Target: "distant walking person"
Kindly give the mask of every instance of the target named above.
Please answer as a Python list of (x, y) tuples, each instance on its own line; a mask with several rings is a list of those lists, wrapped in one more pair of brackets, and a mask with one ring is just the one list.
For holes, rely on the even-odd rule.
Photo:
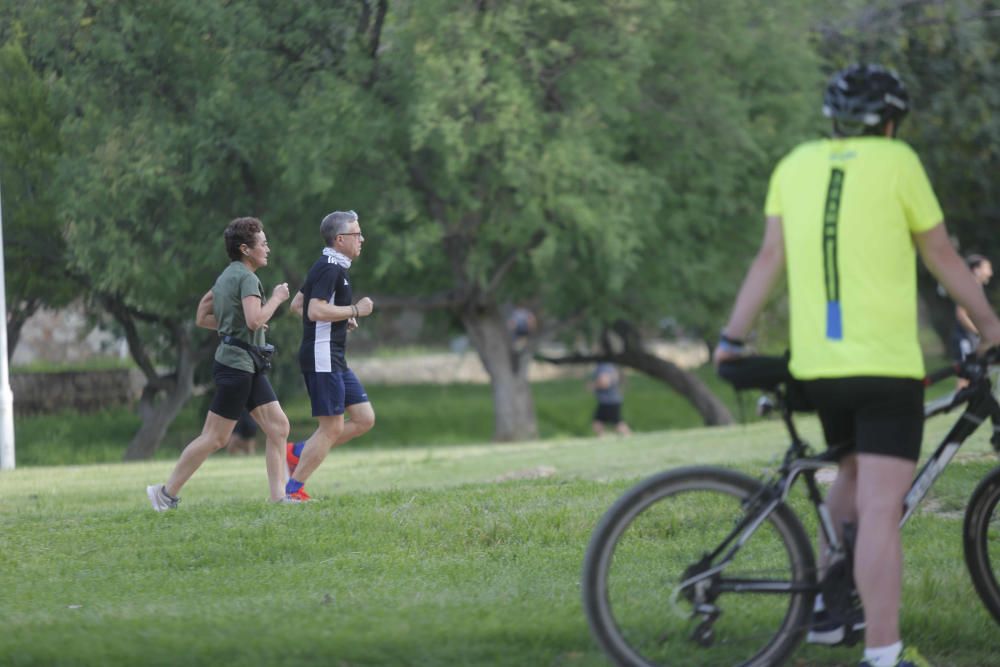
[[(310, 499), (304, 488), (305, 482), (324, 460), (330, 449), (368, 432), (374, 425), (374, 411), (363, 386), (348, 366), (345, 357), (347, 333), (357, 327), (357, 318), (370, 315), (373, 310), (373, 301), (366, 296), (354, 304), (348, 269), (360, 254), (364, 240), (357, 214), (353, 211), (335, 211), (322, 219), (320, 231), (326, 245), (320, 258), (311, 268), (303, 286), (292, 302), (293, 311), (302, 313), (303, 335), (299, 353), (300, 366), (311, 401), (313, 415), (318, 421), (318, 428), (307, 441), (288, 444), (286, 458), (291, 475), (285, 489), (287, 500), (306, 501)], [(350, 419), (345, 423), (345, 410)]]
[(244, 216), (231, 221), (224, 232), (226, 251), (232, 262), (219, 276), (211, 290), (204, 295), (198, 305), (196, 320), (198, 326), (219, 331), (220, 340), (212, 369), (216, 390), (200, 435), (185, 448), (166, 483), (147, 487), (147, 494), (154, 510), (163, 511), (176, 508), (181, 488), (211, 454), (225, 446), (243, 409), (248, 410), (267, 437), (265, 458), (271, 501), (283, 501), (286, 470), (283, 458), (290, 425), (263, 370), (258, 369), (250, 350), (255, 352), (265, 345), (264, 329), (281, 304), (289, 298), (288, 286), (285, 282), (274, 287), (270, 300), (264, 298), (262, 285), (255, 272), (267, 264), (270, 250), (260, 220)]
[[(975, 352), (980, 343), (979, 331), (970, 318), (965, 308), (956, 303), (955, 310), (956, 321), (951, 335), (952, 357), (957, 361), (961, 361), (970, 354)], [(985, 257), (976, 253), (965, 258), (966, 263), (978, 283), (984, 287), (988, 284), (993, 275), (992, 263)]]
[(597, 403), (592, 422), (592, 431), (599, 436), (604, 435), (606, 426), (612, 427), (619, 435), (626, 436), (631, 435), (631, 430), (622, 417), (623, 397), (621, 374), (617, 367), (611, 363), (599, 363), (596, 367), (591, 381), (587, 385), (594, 393)]

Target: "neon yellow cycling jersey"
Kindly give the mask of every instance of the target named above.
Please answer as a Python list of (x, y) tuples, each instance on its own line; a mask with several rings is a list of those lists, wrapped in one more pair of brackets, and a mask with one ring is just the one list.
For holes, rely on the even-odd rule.
[(881, 137), (858, 137), (813, 141), (798, 146), (779, 163), (771, 177), (764, 213), (782, 218), (791, 317), (790, 321), (791, 374), (800, 379), (862, 376), (923, 378), (924, 370), (917, 334), (916, 254), (911, 235), (927, 231), (943, 221), (943, 215), (917, 154), (903, 141)]

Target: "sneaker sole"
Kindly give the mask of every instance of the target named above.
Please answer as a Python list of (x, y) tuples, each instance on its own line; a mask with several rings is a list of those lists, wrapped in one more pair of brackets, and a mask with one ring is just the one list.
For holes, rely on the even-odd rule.
[[(846, 626), (841, 625), (833, 629), (824, 631), (810, 630), (807, 635), (806, 639), (807, 643), (823, 645), (838, 645), (845, 641), (846, 633)], [(858, 632), (863, 631), (865, 627), (864, 623), (853, 625), (853, 632)]]

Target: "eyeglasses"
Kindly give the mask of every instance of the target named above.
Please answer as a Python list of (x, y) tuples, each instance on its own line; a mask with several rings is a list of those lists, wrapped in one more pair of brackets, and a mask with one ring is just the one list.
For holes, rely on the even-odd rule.
[(337, 235), (339, 236), (361, 236), (363, 232), (354, 232), (350, 233), (341, 233)]

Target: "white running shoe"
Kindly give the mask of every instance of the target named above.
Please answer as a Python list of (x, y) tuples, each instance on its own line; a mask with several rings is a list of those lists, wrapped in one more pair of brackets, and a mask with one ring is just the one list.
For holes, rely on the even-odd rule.
[(153, 509), (158, 512), (164, 512), (178, 507), (179, 499), (169, 496), (165, 490), (165, 485), (159, 485), (147, 486), (147, 495), (151, 503)]

